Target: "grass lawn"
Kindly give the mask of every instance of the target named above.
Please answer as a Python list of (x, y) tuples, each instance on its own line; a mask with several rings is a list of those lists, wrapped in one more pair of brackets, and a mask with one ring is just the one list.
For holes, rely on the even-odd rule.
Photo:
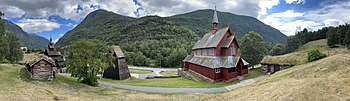
[(145, 70), (137, 69), (133, 69), (129, 68), (130, 73), (137, 74), (148, 74), (153, 72), (150, 70)]
[[(168, 94), (148, 93), (137, 91), (126, 90), (109, 87), (101, 85), (97, 87), (94, 87), (80, 83), (76, 79), (58, 75), (54, 81), (32, 80), (24, 76), (20, 81), (17, 76), (18, 67), (24, 67), (24, 66), (8, 64), (0, 64), (0, 101), (51, 101), (55, 100), (62, 101), (102, 101), (100, 100), (109, 101), (126, 101), (147, 100), (171, 100), (178, 100), (183, 101), (188, 100), (192, 101), (197, 100), (201, 100), (209, 98), (215, 96), (212, 94)], [(26, 74), (25, 70), (22, 74)]]
[(160, 72), (161, 75), (168, 76), (177, 76), (178, 74), (178, 72), (175, 72), (172, 71), (168, 72)]
[[(125, 84), (139, 86), (161, 87), (178, 88), (182, 87), (183, 88), (207, 88), (222, 87), (238, 83), (241, 81), (237, 80), (230, 82), (208, 82), (201, 79), (197, 77), (195, 78), (199, 81), (193, 81), (186, 78), (180, 77), (178, 78), (161, 78), (147, 79), (143, 79), (131, 78), (124, 80), (120, 81), (116, 80), (102, 78), (98, 80), (109, 82), (110, 82), (118, 84)], [(249, 77), (248, 75), (245, 79), (255, 78), (260, 76), (265, 75), (258, 70), (260, 69), (255, 69), (250, 71), (249, 72)]]

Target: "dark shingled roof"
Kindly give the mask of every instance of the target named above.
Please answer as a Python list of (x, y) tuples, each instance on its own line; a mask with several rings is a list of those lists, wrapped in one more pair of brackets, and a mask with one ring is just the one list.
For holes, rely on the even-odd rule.
[(47, 54), (49, 56), (60, 56), (61, 54), (61, 53), (55, 50), (50, 49), (48, 48), (45, 49), (45, 54)]
[(51, 58), (45, 55), (39, 54), (34, 54), (32, 55), (28, 58), (27, 58), (26, 62), (27, 60), (26, 64), (27, 64), (31, 67), (37, 63), (42, 60), (46, 61), (54, 66), (55, 66), (55, 61)]
[[(196, 56), (188, 55), (183, 61), (207, 67), (212, 68), (221, 68), (219, 67), (227, 68), (231, 68), (236, 66), (236, 64), (240, 58), (241, 57), (235, 56)], [(249, 65), (249, 63), (242, 59), (244, 65)]]
[(118, 46), (113, 46), (114, 52), (118, 59), (119, 58), (125, 58), (125, 57), (120, 47)]
[(208, 48), (216, 47), (219, 43), (220, 41), (228, 30), (230, 28), (228, 27), (224, 27), (226, 28), (222, 28), (218, 30), (215, 34), (212, 34), (211, 32), (204, 35), (201, 40), (197, 41), (197, 42), (192, 49)]

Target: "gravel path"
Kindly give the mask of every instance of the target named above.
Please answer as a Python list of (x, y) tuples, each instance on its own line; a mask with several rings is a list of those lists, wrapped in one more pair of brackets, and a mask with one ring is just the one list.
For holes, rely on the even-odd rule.
[[(146, 92), (161, 93), (207, 93), (222, 92), (229, 91), (240, 87), (245, 86), (250, 84), (264, 79), (268, 77), (269, 76), (265, 75), (263, 76), (251, 79), (244, 80), (239, 83), (232, 85), (224, 87), (212, 88), (172, 88), (154, 87), (136, 86), (121, 84), (116, 84), (108, 82), (99, 81), (99, 84), (103, 85), (108, 86), (125, 89), (130, 90), (134, 90)], [(60, 75), (69, 76), (70, 76), (70, 74), (64, 73), (60, 73)]]
[(100, 84), (113, 87), (125, 89), (132, 90), (142, 91), (145, 92), (162, 93), (209, 93), (220, 92), (224, 92), (228, 90), (222, 87), (218, 88), (170, 88), (154, 87), (136, 86), (120, 84), (116, 84), (107, 82), (99, 81), (99, 85)]
[(265, 76), (261, 76), (256, 78), (244, 80), (239, 83), (232, 85), (224, 87), (228, 90), (232, 90), (237, 88), (240, 87), (251, 84), (252, 83), (262, 80), (268, 77), (268, 75), (263, 75)]

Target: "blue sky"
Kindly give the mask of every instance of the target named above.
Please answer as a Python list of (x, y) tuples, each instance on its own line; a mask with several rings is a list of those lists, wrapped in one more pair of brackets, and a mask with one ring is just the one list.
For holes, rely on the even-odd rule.
[(119, 14), (137, 18), (148, 15), (156, 15), (164, 17), (193, 11), (201, 9), (213, 9), (216, 4), (218, 11), (229, 12), (254, 17), (268, 25), (269, 25), (279, 30), (286, 35), (292, 35), (296, 32), (304, 28), (311, 30), (316, 30), (325, 26), (337, 26), (350, 21), (350, 0), (222, 0), (218, 1), (208, 0), (0, 0), (0, 10), (5, 13), (4, 18), (15, 23), (24, 29), (27, 33), (40, 35), (48, 39), (52, 33), (53, 40), (57, 40), (67, 32), (72, 29), (83, 20), (86, 15), (95, 10), (100, 9), (105, 9)]

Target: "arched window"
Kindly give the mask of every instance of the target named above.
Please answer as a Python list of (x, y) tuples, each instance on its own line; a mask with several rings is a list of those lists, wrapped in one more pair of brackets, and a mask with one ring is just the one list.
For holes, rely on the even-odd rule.
[(236, 50), (234, 42), (231, 46), (230, 51), (230, 55), (236, 55)]

